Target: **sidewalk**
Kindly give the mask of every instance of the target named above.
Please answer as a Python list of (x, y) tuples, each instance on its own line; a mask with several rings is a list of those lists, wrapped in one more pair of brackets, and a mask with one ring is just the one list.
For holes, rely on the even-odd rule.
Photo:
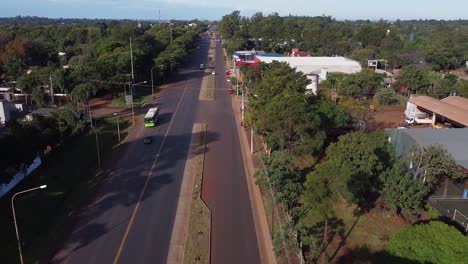
[[(239, 125), (237, 130), (238, 132), (244, 164), (249, 192), (253, 213), (256, 232), (262, 263), (277, 264), (273, 250), (272, 239), (269, 229), (262, 197), (259, 186), (255, 182), (254, 174), (255, 174), (254, 162), (250, 153), (250, 143), (249, 145), (250, 130), (245, 129)], [(241, 100), (233, 95), (232, 101), (232, 105), (237, 124), (241, 124)]]

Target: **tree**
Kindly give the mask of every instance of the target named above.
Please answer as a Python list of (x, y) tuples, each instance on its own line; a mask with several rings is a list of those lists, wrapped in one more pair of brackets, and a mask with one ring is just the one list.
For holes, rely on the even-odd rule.
[(352, 132), (339, 137), (338, 142), (331, 144), (327, 149), (326, 153), (327, 163), (331, 164), (330, 166), (336, 167), (335, 174), (329, 177), (337, 177), (335, 189), (337, 193), (350, 202), (360, 205), (367, 205), (369, 194), (380, 189), (380, 181), (379, 177), (382, 172), (387, 170), (392, 163), (393, 159), (393, 151), (384, 132), (375, 132), (367, 134), (364, 132), (361, 131), (357, 132)]
[(235, 33), (239, 30), (239, 27), (241, 19), (240, 15), (240, 11), (233, 11), (231, 14), (223, 16), (220, 23), (219, 22), (219, 27), (220, 31), (225, 38), (229, 38), (233, 37)]
[(77, 104), (80, 102), (86, 104), (84, 105), (88, 105), (88, 103), (91, 98), (95, 93), (96, 92), (96, 88), (92, 84), (86, 83), (82, 83), (77, 86), (72, 90), (71, 95), (73, 101)]
[(334, 216), (334, 213), (332, 203), (335, 197), (334, 192), (335, 192), (334, 188), (336, 185), (335, 181), (337, 180), (337, 169), (330, 163), (325, 162), (317, 166), (315, 170), (307, 175), (307, 179), (304, 185), (304, 190), (301, 197), (301, 206), (304, 212), (304, 215), (301, 220), (305, 225), (311, 227), (319, 223), (322, 223)]
[(254, 96), (250, 99), (250, 107), (248, 113), (248, 122), (262, 134), (266, 136), (267, 142), (272, 149), (280, 148), (281, 149), (290, 148), (293, 139), (302, 128), (302, 124), (308, 120), (309, 116), (307, 112), (308, 108), (308, 95), (305, 95), (305, 87), (309, 82), (303, 74), (298, 72), (291, 68), (285, 63), (273, 62), (263, 70), (261, 79), (257, 81), (253, 89)]
[(36, 86), (32, 88), (31, 96), (32, 100), (40, 107), (46, 106), (44, 105), (46, 104), (45, 97), (45, 92), (43, 87), (41, 86)]
[(455, 86), (458, 94), (463, 97), (468, 98), (468, 81), (467, 81), (460, 79), (459, 79), (456, 84)]
[(274, 190), (276, 198), (279, 201), (285, 206), (287, 210), (291, 210), (297, 203), (302, 190), (302, 180), (300, 175), (293, 167), (291, 162), (292, 160), (291, 156), (286, 151), (279, 151), (272, 153), (271, 157), (264, 160), (265, 168), (259, 171), (258, 176), (262, 181), (269, 179)]
[(392, 255), (415, 261), (422, 263), (465, 263), (468, 258), (468, 253), (466, 249), (468, 248), (468, 238), (452, 227), (442, 222), (433, 221), (427, 224), (411, 226), (404, 229), (391, 238), (386, 247), (387, 251)]
[(421, 93), (426, 94), (430, 85), (430, 83), (427, 77), (428, 72), (423, 66), (417, 65), (409, 65), (402, 68), (398, 77), (396, 83), (398, 87), (403, 86), (407, 87), (412, 93)]
[(4, 63), (4, 65), (5, 73), (7, 77), (13, 79), (11, 80), (15, 80), (20, 76), (21, 76), (25, 68), (25, 65), (21, 59), (16, 55), (11, 55), (9, 56), (8, 56)]
[(454, 159), (447, 151), (444, 147), (438, 144), (422, 147), (422, 148), (415, 145), (411, 146), (406, 157), (410, 166), (413, 170), (413, 178), (426, 183), (432, 191), (442, 177), (445, 179), (445, 188), (447, 188), (449, 179), (456, 180), (462, 179), (466, 176), (458, 167)]
[[(318, 165), (315, 170), (307, 175), (307, 179), (304, 185), (304, 190), (300, 198), (302, 216), (301, 214), (298, 225), (301, 236), (301, 241), (308, 247), (313, 259), (316, 260), (321, 253), (324, 258), (326, 256), (324, 250), (329, 242), (329, 238), (333, 237), (333, 233), (337, 231), (340, 227), (337, 225), (329, 225), (335, 215), (333, 204), (337, 198), (336, 181), (340, 179), (336, 176), (338, 172), (337, 167), (327, 161)], [(322, 259), (323, 264), (325, 259)]]
[(377, 91), (377, 92), (375, 95), (375, 97), (381, 105), (393, 105), (398, 104), (399, 101), (398, 100), (397, 95), (393, 89), (389, 89), (389, 88), (384, 87)]
[(76, 135), (84, 128), (84, 124), (80, 121), (80, 112), (71, 105), (67, 104), (62, 112), (60, 111), (54, 114), (53, 117), (56, 123), (59, 127), (59, 132), (63, 135)]
[(382, 195), (390, 208), (396, 209), (397, 213), (399, 214), (401, 210), (414, 214), (418, 213), (424, 209), (425, 200), (429, 190), (429, 188), (413, 177), (407, 163), (399, 161), (395, 163), (391, 169), (386, 171), (380, 176), (383, 184), (382, 189)]
[(27, 97), (28, 99), (28, 95), (32, 93), (33, 89), (39, 85), (39, 80), (32, 74), (22, 74), (18, 79), (18, 85), (21, 90), (25, 95), (25, 101), (26, 105), (28, 102)]
[(358, 73), (341, 76), (343, 77), (338, 79), (338, 83), (339, 91), (340, 95), (355, 97), (365, 97), (374, 94), (382, 85), (384, 76), (382, 74), (378, 74), (373, 71), (369, 69), (365, 69)]

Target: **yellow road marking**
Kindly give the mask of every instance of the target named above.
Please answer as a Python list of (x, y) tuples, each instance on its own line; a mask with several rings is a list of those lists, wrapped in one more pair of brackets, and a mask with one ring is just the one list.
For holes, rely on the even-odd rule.
[(124, 246), (129, 233), (132, 226), (143, 197), (155, 166), (157, 162), (166, 140), (168, 134), (172, 126), (174, 120), (178, 112), (179, 107), (185, 95), (188, 86), (189, 80), (187, 80), (183, 93), (177, 105), (173, 116), (170, 121), (169, 126), (165, 134), (162, 142), (154, 160), (150, 170), (148, 174), (144, 185), (134, 209), (129, 222), (117, 252), (113, 262), (113, 264), (117, 264), (121, 255)]

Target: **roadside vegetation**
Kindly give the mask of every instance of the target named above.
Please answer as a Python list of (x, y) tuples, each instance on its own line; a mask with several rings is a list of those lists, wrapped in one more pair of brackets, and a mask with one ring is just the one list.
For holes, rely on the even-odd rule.
[(280, 263), (288, 263), (296, 258), (299, 248), (306, 261), (319, 263), (374, 260), (378, 262), (387, 259), (409, 261), (402, 256), (387, 250), (386, 245), (400, 230), (426, 218), (428, 197), (436, 187), (451, 180), (457, 181), (466, 177), (446, 150), (437, 145), (411, 149), (413, 156), (404, 158), (396, 157), (384, 131), (369, 132), (368, 123), (370, 118), (368, 96), (378, 92), (382, 104), (398, 103), (401, 99), (397, 94), (383, 90), (382, 83), (384, 76), (368, 71), (336, 78), (335, 84), (340, 82), (342, 94), (340, 100), (335, 100), (332, 95), (325, 92), (314, 95), (305, 93), (305, 87), (309, 82), (303, 74), (296, 71), (284, 63), (273, 62), (252, 67), (242, 66), (243, 87), (249, 95), (249, 106), (246, 113), (246, 124), (257, 132), (264, 154), (263, 165), (258, 167), (257, 180), (263, 192), (266, 211), (272, 233), (273, 244)]

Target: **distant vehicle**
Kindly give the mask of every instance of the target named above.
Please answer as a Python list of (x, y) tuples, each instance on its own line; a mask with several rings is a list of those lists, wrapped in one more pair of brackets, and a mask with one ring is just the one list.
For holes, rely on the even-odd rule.
[(216, 74), (215, 71), (212, 71), (212, 75), (215, 75)]
[(159, 110), (156, 106), (155, 108), (150, 108), (144, 118), (145, 127), (154, 127), (156, 124), (158, 120), (158, 116)]
[(216, 39), (216, 42), (220, 42), (220, 39)]
[(230, 70), (226, 70), (226, 75), (230, 75), (231, 73), (231, 71)]
[(200, 49), (200, 46), (197, 46), (196, 49)]
[(227, 82), (231, 82), (231, 80), (228, 76), (227, 81)]
[(405, 121), (406, 123), (411, 125), (422, 124), (432, 124), (432, 119), (428, 118), (423, 118), (411, 117), (407, 117)]
[(151, 137), (145, 137), (143, 141), (145, 144), (150, 144), (152, 141)]
[(204, 69), (205, 68), (204, 64), (200, 64), (200, 69)]

